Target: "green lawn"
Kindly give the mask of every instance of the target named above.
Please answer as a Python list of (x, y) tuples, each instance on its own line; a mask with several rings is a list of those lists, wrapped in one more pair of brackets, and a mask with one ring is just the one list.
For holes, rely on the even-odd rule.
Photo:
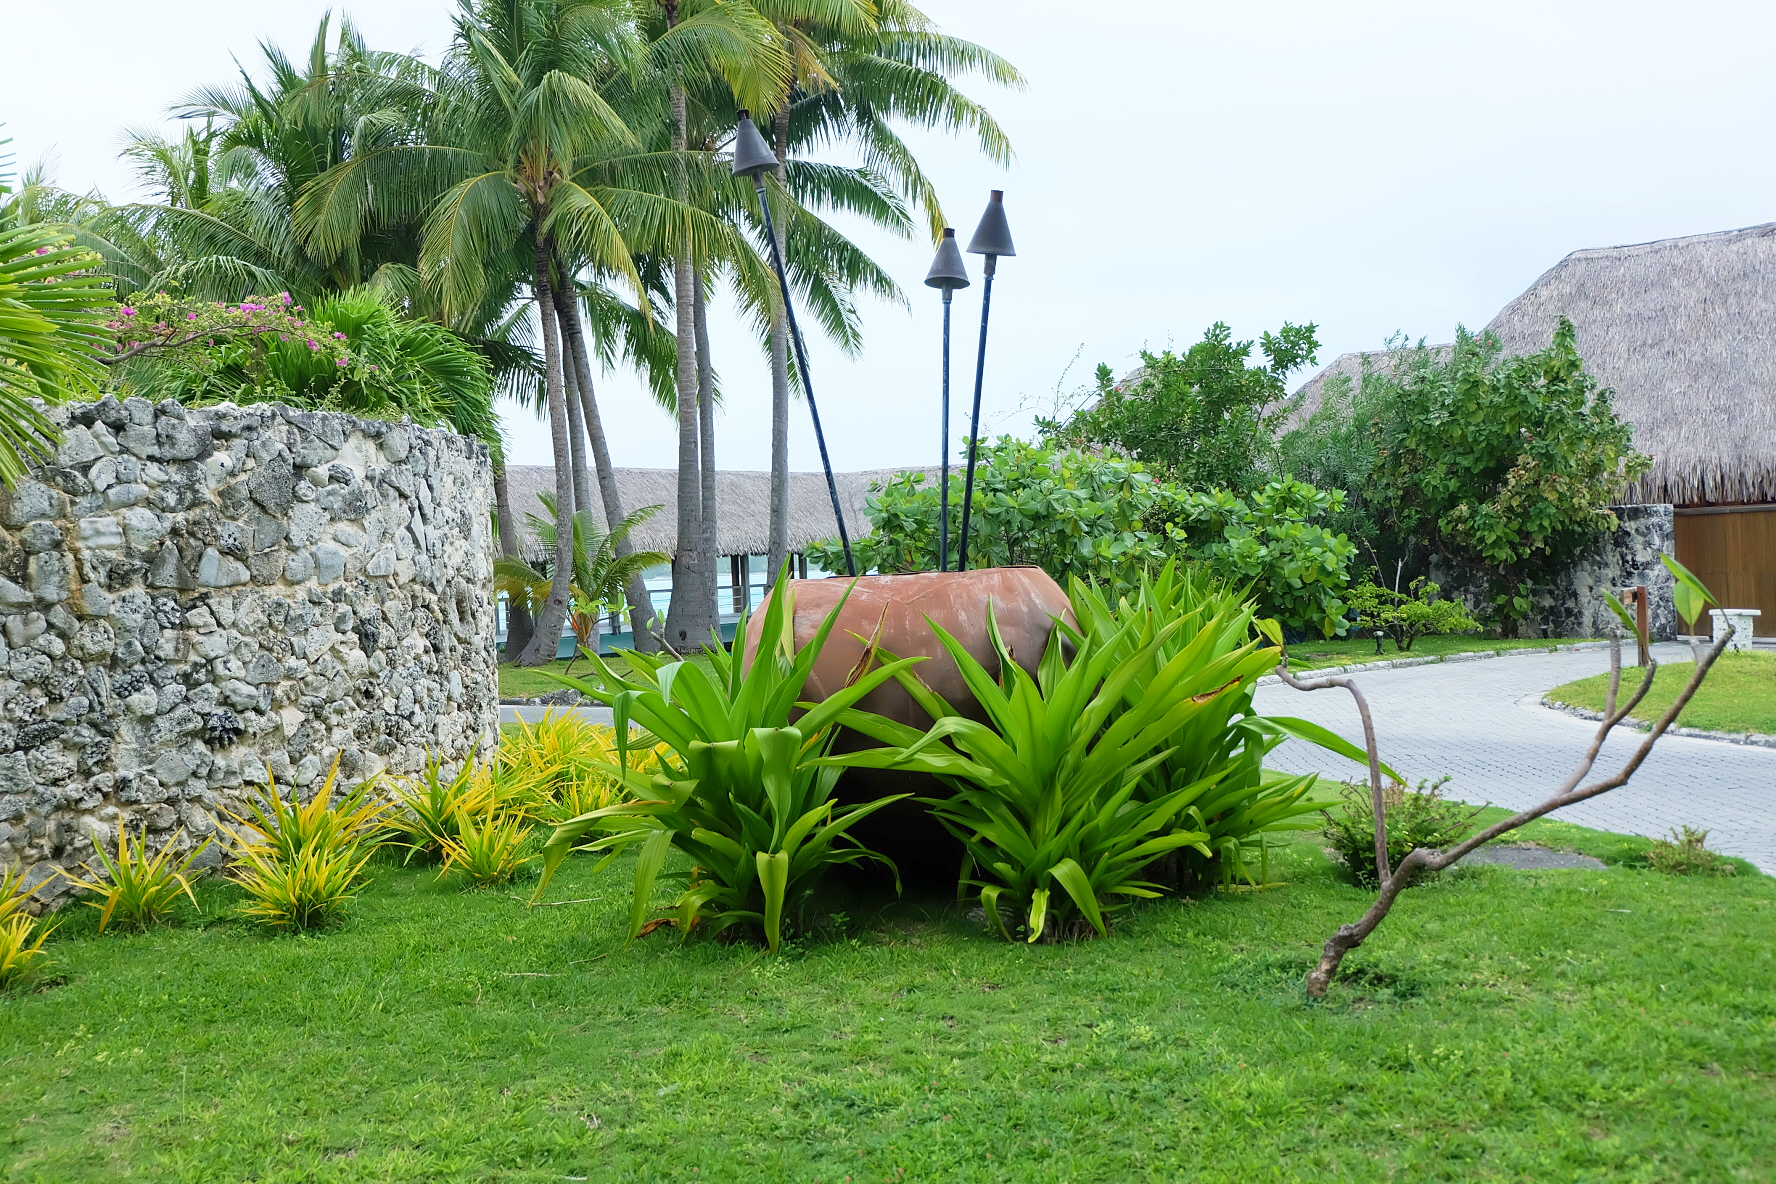
[[(206, 887), (201, 918), (140, 937), (94, 936), (93, 910), (76, 908), (51, 944), (62, 986), (0, 999), (0, 1178), (10, 1182), (149, 1181), (964, 1181), (1762, 1181), (1776, 1176), (1776, 882), (1760, 876), (1683, 880), (1623, 867), (1597, 872), (1465, 871), (1409, 893), (1324, 1005), (1306, 1003), (1299, 980), (1328, 932), (1366, 905), (1308, 841), (1272, 858), (1281, 887), (1154, 904), (1125, 919), (1109, 940), (1032, 948), (993, 941), (942, 898), (851, 906), (852, 925), (770, 959), (747, 947), (675, 943), (667, 932), (621, 947), (627, 869), (571, 860), (549, 892), (564, 907), (529, 909), (505, 894), (461, 894), (420, 869), (381, 864), (344, 928), (318, 937), (268, 938), (226, 917), (231, 888)], [(1646, 844), (1553, 825), (1542, 834), (1618, 857)]]
[(1384, 641), (1384, 653), (1377, 654), (1373, 636), (1338, 639), (1316, 639), (1287, 647), (1292, 669), (1310, 669), (1396, 659), (1437, 656), (1471, 652), (1497, 652), (1522, 649), (1540, 649), (1587, 640), (1580, 638), (1558, 638), (1546, 640), (1502, 640), (1460, 635), (1441, 635), (1417, 638), (1410, 651), (1399, 652), (1391, 640)]
[[(498, 666), (500, 698), (504, 699), (531, 698), (563, 689), (560, 685), (540, 673), (546, 670), (578, 677), (588, 677), (592, 669), (584, 657), (572, 662), (572, 670), (568, 660), (558, 660), (539, 667), (522, 667), (503, 663)], [(688, 660), (708, 668), (709, 661), (706, 655), (699, 653), (690, 656)]]
[[(1776, 654), (1754, 653), (1724, 653), (1678, 719), (1680, 725), (1718, 731), (1776, 734)], [(1634, 717), (1648, 722), (1663, 716), (1694, 672), (1694, 662), (1660, 666), (1647, 696), (1637, 708)], [(1602, 675), (1562, 685), (1547, 693), (1553, 701), (1602, 711), (1607, 693), (1608, 675)], [(1638, 687), (1638, 671), (1632, 667), (1624, 671), (1624, 687)]]

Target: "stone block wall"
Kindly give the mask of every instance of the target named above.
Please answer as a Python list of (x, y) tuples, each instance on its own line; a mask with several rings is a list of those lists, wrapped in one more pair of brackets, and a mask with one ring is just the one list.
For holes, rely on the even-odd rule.
[[(1671, 640), (1677, 636), (1678, 624), (1673, 596), (1675, 581), (1659, 556), (1675, 554), (1674, 512), (1670, 504), (1639, 504), (1613, 507), (1619, 525), (1601, 535), (1567, 564), (1551, 588), (1537, 595), (1537, 608), (1521, 626), (1523, 636), (1534, 637), (1545, 624), (1553, 637), (1607, 637), (1618, 624), (1603, 595), (1644, 584), (1649, 590), (1649, 633), (1654, 640)], [(1484, 603), (1484, 581), (1439, 560), (1433, 560), (1430, 578), (1443, 585), (1445, 595), (1462, 598), (1477, 611)]]
[(66, 433), (54, 462), (0, 497), (0, 868), (26, 867), (41, 896), (58, 892), (54, 869), (93, 858), (92, 840), (114, 845), (117, 827), (146, 828), (151, 842), (195, 843), (269, 771), (284, 786), (314, 787), (337, 759), (345, 782), (422, 770), (429, 751), (453, 763), (497, 741), (499, 719), (491, 578), (491, 468), (486, 446), (450, 432), (266, 405), (196, 409), (110, 398), (50, 410)]

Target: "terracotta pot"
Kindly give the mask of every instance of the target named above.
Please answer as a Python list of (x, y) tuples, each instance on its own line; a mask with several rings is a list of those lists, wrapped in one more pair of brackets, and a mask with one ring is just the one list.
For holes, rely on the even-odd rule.
[[(1059, 618), (1073, 623), (1068, 597), (1057, 583), (1040, 568), (1024, 567), (955, 572), (791, 581), (795, 607), (794, 636), (798, 647), (808, 643), (849, 586), (852, 590), (805, 689), (804, 698), (818, 701), (839, 688), (860, 660), (871, 637), (899, 657), (927, 656), (915, 669), (923, 681), (965, 715), (982, 721), (986, 717), (967, 689), (960, 672), (927, 623), (927, 618), (942, 625), (994, 674), (999, 666), (988, 632), (989, 603), (1014, 660), (1033, 673)], [(872, 815), (855, 832), (860, 841), (894, 859), (904, 875), (917, 879), (953, 876), (961, 858), (961, 846), (916, 802), (906, 801)], [(924, 796), (943, 795), (945, 787), (929, 775), (856, 769), (842, 776), (835, 794), (841, 802), (858, 802), (905, 791)], [(859, 707), (923, 730), (933, 722), (896, 681), (891, 681), (861, 700)], [(749, 662), (756, 651), (764, 613), (763, 607), (752, 615), (744, 641), (743, 660)], [(834, 751), (852, 751), (875, 743), (853, 733), (840, 732)]]

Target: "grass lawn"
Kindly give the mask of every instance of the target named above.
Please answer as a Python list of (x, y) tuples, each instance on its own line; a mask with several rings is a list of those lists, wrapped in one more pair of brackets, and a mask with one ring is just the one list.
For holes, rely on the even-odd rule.
[[(539, 667), (524, 667), (503, 663), (498, 666), (500, 698), (504, 699), (531, 698), (563, 689), (561, 685), (544, 676), (541, 672), (546, 670), (578, 677), (588, 677), (593, 670), (584, 657), (572, 662), (572, 670), (568, 660), (558, 660)], [(689, 656), (689, 661), (708, 667), (708, 658), (700, 653)]]
[[(1697, 693), (1678, 718), (1679, 725), (1718, 731), (1776, 734), (1776, 654), (1738, 652), (1722, 654)], [(1635, 717), (1649, 722), (1662, 716), (1695, 671), (1693, 661), (1662, 666), (1656, 671), (1653, 687), (1636, 710)], [(1602, 711), (1607, 693), (1607, 674), (1565, 684), (1547, 693), (1556, 702)], [(1638, 670), (1631, 668), (1624, 671), (1623, 687), (1638, 687)]]
[(1471, 652), (1497, 652), (1522, 649), (1539, 649), (1586, 640), (1581, 638), (1558, 638), (1546, 640), (1502, 640), (1460, 635), (1437, 635), (1417, 638), (1410, 651), (1399, 652), (1391, 640), (1384, 641), (1384, 653), (1377, 654), (1373, 636), (1337, 639), (1316, 639), (1286, 647), (1292, 669), (1312, 669), (1404, 658), (1428, 657)]
[[(0, 999), (0, 1179), (14, 1182), (145, 1181), (963, 1181), (1762, 1181), (1776, 1178), (1776, 885), (1762, 876), (1680, 880), (1638, 870), (1521, 872), (1481, 867), (1409, 892), (1324, 1005), (1307, 1004), (1299, 981), (1328, 932), (1367, 904), (1308, 841), (1272, 858), (1276, 888), (1149, 905), (1126, 918), (1108, 941), (1031, 947), (992, 940), (943, 899), (854, 907), (850, 925), (770, 959), (747, 947), (674, 942), (667, 931), (623, 949), (626, 866), (592, 877), (590, 859), (572, 859), (549, 892), (563, 907), (530, 909), (503, 893), (462, 894), (421, 869), (382, 864), (343, 928), (320, 936), (270, 939), (227, 917), (232, 888), (210, 884), (184, 926), (132, 937), (94, 935), (95, 910), (74, 908), (51, 944), (59, 987)], [(1542, 833), (1618, 857), (1646, 844), (1551, 823)]]

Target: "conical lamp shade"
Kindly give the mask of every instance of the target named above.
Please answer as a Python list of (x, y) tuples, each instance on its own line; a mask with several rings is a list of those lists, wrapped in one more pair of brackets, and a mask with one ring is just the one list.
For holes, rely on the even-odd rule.
[(1003, 191), (993, 190), (991, 194), (990, 202), (967, 249), (971, 253), (1009, 257), (1016, 255), (1003, 206)]
[(955, 238), (955, 231), (951, 228), (945, 228), (937, 253), (925, 280), (926, 285), (936, 288), (951, 290), (967, 287), (970, 283), (963, 258)]
[(778, 163), (774, 153), (761, 134), (746, 109), (738, 112), (738, 120), (733, 148), (732, 175), (756, 178), (768, 171), (775, 169)]

